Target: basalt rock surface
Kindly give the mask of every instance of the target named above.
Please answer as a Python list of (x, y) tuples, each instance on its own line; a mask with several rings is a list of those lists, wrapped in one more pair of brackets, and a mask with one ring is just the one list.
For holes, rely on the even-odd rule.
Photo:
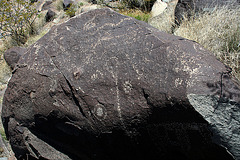
[(7, 63), (11, 68), (11, 69), (15, 69), (14, 68), (21, 56), (25, 53), (27, 49), (26, 48), (18, 47), (13, 47), (9, 49), (4, 53), (4, 58)]
[[(161, 32), (145, 23), (117, 13), (109, 9), (97, 9), (79, 15), (62, 24), (55, 26), (44, 36), (29, 48), (18, 62), (4, 96), (2, 117), (7, 136), (18, 159), (60, 159), (65, 160), (69, 159), (96, 160), (128, 159), (149, 160), (159, 159), (164, 160), (182, 159), (187, 160), (227, 160), (234, 159), (227, 149), (235, 156), (237, 151), (233, 146), (220, 138), (215, 142), (213, 138), (225, 135), (218, 133), (218, 127), (212, 128), (212, 121), (208, 120), (200, 109), (213, 109), (217, 111), (223, 107), (210, 106), (212, 101), (221, 104), (227, 102), (235, 106), (234, 110), (239, 113), (240, 92), (239, 87), (231, 78), (230, 69), (221, 63), (200, 45), (195, 42)], [(205, 103), (201, 96), (214, 97)], [(239, 116), (234, 115), (235, 119), (239, 122)], [(236, 129), (232, 134), (239, 135)], [(238, 123), (228, 123), (233, 126)]]

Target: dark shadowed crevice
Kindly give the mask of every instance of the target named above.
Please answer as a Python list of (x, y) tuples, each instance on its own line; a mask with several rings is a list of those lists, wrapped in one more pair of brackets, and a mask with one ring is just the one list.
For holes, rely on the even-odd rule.
[(36, 156), (39, 158), (40, 156), (39, 152), (30, 144), (29, 145), (29, 146)]
[[(55, 63), (53, 59), (52, 59), (50, 55), (47, 51), (48, 50), (44, 49), (46, 53), (47, 53), (55, 67), (57, 68), (64, 78), (66, 80), (67, 84), (69, 87), (71, 91), (71, 95), (75, 103), (78, 107), (83, 116), (86, 118), (86, 117), (85, 113), (84, 113), (82, 108), (80, 104), (78, 99), (77, 98), (74, 93), (74, 89), (73, 88), (68, 80), (61, 71)], [(67, 92), (63, 89), (64, 93), (68, 96)]]
[(70, 83), (64, 75), (63, 76), (67, 83), (71, 91), (71, 95), (75, 103), (78, 107), (80, 111), (85, 118), (87, 118), (84, 112), (83, 111), (83, 110), (80, 104), (78, 99), (77, 98), (74, 93), (74, 90)]
[(153, 105), (150, 103), (148, 97), (149, 99), (149, 94), (147, 94), (145, 90), (142, 88), (143, 95), (146, 100), (148, 105), (151, 106)]

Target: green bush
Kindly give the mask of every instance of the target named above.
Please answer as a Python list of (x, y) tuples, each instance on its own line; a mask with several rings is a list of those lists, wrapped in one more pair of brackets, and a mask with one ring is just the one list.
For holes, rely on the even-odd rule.
[(133, 17), (138, 20), (148, 22), (148, 20), (150, 16), (150, 14), (147, 14), (143, 13), (143, 14), (135, 16), (131, 14), (128, 15), (132, 17)]
[[(0, 134), (3, 139), (3, 140), (8, 141), (6, 136), (4, 128), (1, 126), (0, 129)], [(3, 148), (0, 148), (0, 154), (4, 151)]]
[(148, 22), (148, 21), (150, 17), (150, 13), (141, 11), (142, 10), (135, 10), (131, 9), (129, 10), (121, 10), (120, 13), (127, 16), (132, 17), (138, 20)]
[(31, 1), (23, 0), (1, 0), (0, 3), (0, 27), (1, 31), (0, 32), (2, 37), (6, 37), (10, 36), (12, 39), (16, 41), (17, 45), (20, 45), (25, 43), (26, 41), (27, 35), (34, 32), (32, 25), (37, 15), (36, 7), (32, 7), (32, 5)]
[(71, 17), (75, 16), (75, 14), (78, 8), (78, 6), (74, 4), (71, 4), (69, 8), (65, 11), (66, 15), (69, 15), (67, 16)]

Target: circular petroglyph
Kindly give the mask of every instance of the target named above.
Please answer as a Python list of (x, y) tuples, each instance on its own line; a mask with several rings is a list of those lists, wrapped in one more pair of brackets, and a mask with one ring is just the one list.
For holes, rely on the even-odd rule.
[(93, 112), (96, 117), (103, 119), (107, 116), (107, 113), (105, 108), (104, 105), (100, 104), (97, 104), (94, 108)]

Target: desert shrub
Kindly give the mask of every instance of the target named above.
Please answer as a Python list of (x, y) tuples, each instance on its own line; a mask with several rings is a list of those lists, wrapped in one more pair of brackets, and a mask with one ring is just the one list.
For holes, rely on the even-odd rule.
[(5, 38), (6, 37), (10, 36), (12, 39), (16, 41), (17, 45), (20, 45), (25, 43), (26, 42), (26, 38), (28, 34), (33, 32), (34, 31), (32, 25), (37, 15), (36, 7), (32, 7), (32, 5), (31, 1), (19, 0), (1, 0), (0, 3), (0, 22), (1, 36)]
[(77, 5), (80, 7), (84, 6), (84, 4), (85, 3), (81, 2)]
[[(1, 125), (0, 130), (1, 137), (3, 138), (3, 140), (7, 141), (7, 138), (3, 127)], [(4, 152), (4, 150), (1, 146), (0, 151), (0, 153)], [(0, 104), (2, 101), (2, 96), (0, 99)]]
[(123, 0), (121, 1), (125, 6), (126, 8), (135, 9), (137, 8), (142, 10), (143, 11), (149, 11), (147, 12), (151, 11), (151, 9), (153, 5), (156, 0)]
[(71, 17), (75, 16), (75, 14), (78, 9), (78, 5), (72, 4), (71, 4), (69, 8), (65, 11), (66, 15), (69, 15), (67, 16)]
[(124, 15), (132, 17), (138, 20), (148, 22), (148, 21), (150, 17), (150, 13), (148, 12), (144, 12), (140, 10), (135, 10), (132, 9), (128, 10), (121, 10), (120, 13)]
[(179, 27), (174, 34), (189, 39), (193, 40), (199, 43), (209, 50), (213, 52), (217, 57), (220, 60), (228, 66), (232, 67), (233, 71), (238, 79), (240, 79), (240, 44), (240, 8), (238, 7), (234, 8), (230, 8), (226, 6), (222, 7), (217, 7), (211, 12), (204, 12), (194, 16), (194, 17), (184, 19)]
[(32, 35), (29, 36), (31, 37), (36, 35), (37, 37), (39, 33), (40, 34), (41, 33), (43, 28), (46, 24), (47, 23), (46, 20), (46, 15), (48, 11), (46, 10), (43, 11), (37, 15), (37, 17), (34, 22), (33, 21), (32, 27), (34, 31), (34, 34)]

